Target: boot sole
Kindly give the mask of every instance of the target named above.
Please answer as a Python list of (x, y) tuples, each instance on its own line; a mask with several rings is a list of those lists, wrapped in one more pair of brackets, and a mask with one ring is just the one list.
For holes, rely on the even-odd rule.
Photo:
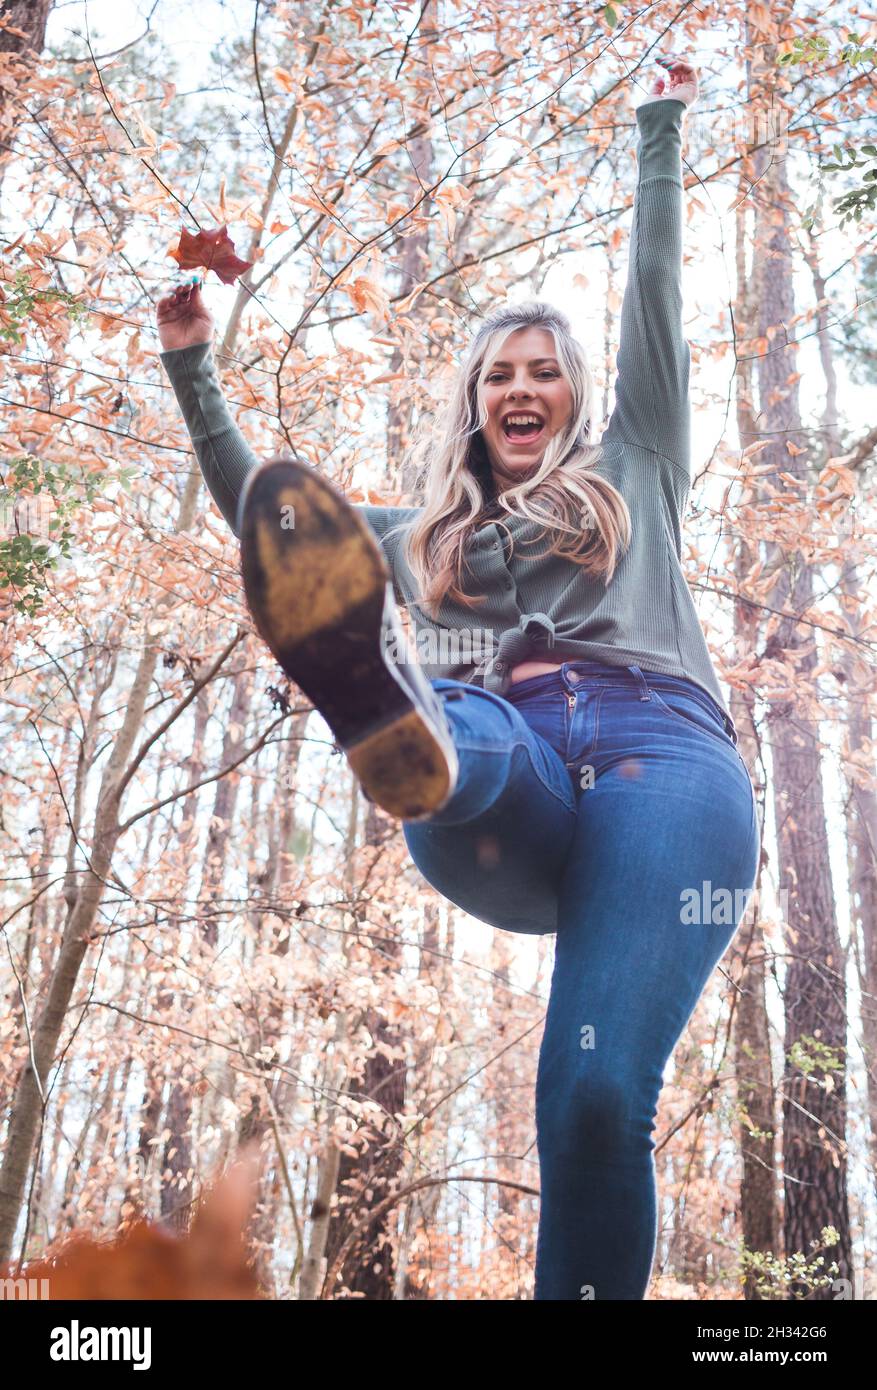
[(256, 628), (282, 667), (327, 722), (367, 795), (391, 815), (406, 820), (422, 819), (441, 807), (452, 792), (451, 772), (436, 731), (388, 670), (382, 651), (382, 623), (387, 584), (393, 577), (370, 527), (330, 483), (305, 465), (283, 460), (260, 465), (246, 482), (240, 505), (241, 564), (245, 594)]

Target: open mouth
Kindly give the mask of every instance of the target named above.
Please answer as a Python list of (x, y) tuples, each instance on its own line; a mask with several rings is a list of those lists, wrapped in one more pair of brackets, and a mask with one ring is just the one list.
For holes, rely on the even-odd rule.
[(545, 428), (544, 423), (539, 425), (531, 423), (526, 425), (511, 425), (503, 422), (502, 431), (505, 439), (511, 444), (530, 444), (536, 441), (543, 435)]

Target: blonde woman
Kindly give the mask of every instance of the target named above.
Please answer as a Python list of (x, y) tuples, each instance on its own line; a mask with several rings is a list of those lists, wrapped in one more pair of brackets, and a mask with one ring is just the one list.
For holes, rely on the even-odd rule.
[[(696, 70), (676, 60), (638, 108), (638, 172), (613, 413), (599, 443), (593, 439), (595, 395), (587, 360), (564, 314), (542, 301), (504, 307), (487, 316), (474, 335), (447, 406), (417, 449), (422, 467), (422, 504), (413, 508), (353, 507), (316, 470), (282, 457), (259, 465), (226, 410), (211, 358), (212, 321), (196, 287), (181, 286), (157, 307), (162, 354), (210, 491), (241, 542), (244, 585), (255, 625), (285, 670), (325, 717), (369, 797), (400, 821), (413, 860), (430, 885), (476, 918), (509, 931), (556, 934), (555, 964), (537, 1074), (535, 1116), (542, 1183), (534, 1297), (547, 1300), (640, 1300), (646, 1296), (656, 1245), (656, 1196), (652, 1133), (664, 1068), (718, 960), (733, 937), (755, 878), (759, 837), (753, 788), (681, 567), (681, 528), (689, 486), (689, 350), (681, 329), (681, 136), (685, 111), (698, 94)], [(395, 602), (407, 604), (416, 638), (406, 650)]]

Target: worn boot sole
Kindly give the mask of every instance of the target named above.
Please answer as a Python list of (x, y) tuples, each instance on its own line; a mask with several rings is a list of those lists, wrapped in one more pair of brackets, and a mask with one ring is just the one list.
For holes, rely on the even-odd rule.
[(392, 816), (405, 820), (423, 819), (445, 804), (453, 788), (453, 776), (434, 725), (389, 671), (382, 636), (382, 620), (390, 571), (372, 530), (334, 487), (313, 470), (289, 459), (263, 463), (248, 477), (240, 502), (239, 523), (244, 590), (255, 626), (285, 671), (327, 722), (367, 795)]

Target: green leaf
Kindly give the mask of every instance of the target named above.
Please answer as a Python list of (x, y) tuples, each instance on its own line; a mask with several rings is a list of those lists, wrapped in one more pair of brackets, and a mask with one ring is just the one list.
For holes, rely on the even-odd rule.
[(613, 6), (611, 4), (604, 7), (604, 17), (609, 27), (614, 29), (618, 24), (618, 19), (617, 14)]

